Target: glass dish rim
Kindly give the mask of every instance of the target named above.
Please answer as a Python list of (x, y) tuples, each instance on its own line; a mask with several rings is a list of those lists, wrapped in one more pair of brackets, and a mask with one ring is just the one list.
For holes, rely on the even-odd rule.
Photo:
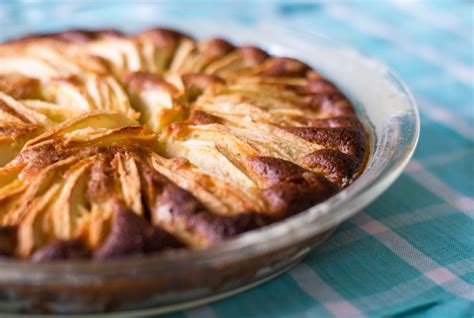
[[(418, 141), (420, 130), (420, 118), (415, 100), (408, 88), (395, 72), (373, 57), (340, 41), (335, 40), (319, 32), (293, 29), (298, 33), (305, 34), (373, 61), (385, 67), (385, 78), (397, 87), (400, 93), (407, 98), (408, 114), (409, 134), (407, 139), (404, 143), (397, 145), (391, 157), (385, 158), (386, 162), (377, 175), (371, 175), (365, 170), (352, 185), (327, 200), (281, 222), (256, 230), (252, 231), (208, 249), (202, 250), (183, 250), (169, 251), (154, 255), (132, 256), (104, 261), (86, 260), (69, 260), (57, 262), (34, 263), (13, 259), (0, 259), (0, 281), (11, 281), (28, 283), (39, 282), (52, 277), (55, 281), (73, 284), (81, 284), (87, 281), (95, 281), (109, 277), (134, 274), (145, 276), (158, 272), (162, 273), (167, 271), (172, 272), (178, 271), (180, 267), (187, 268), (191, 263), (193, 267), (210, 265), (220, 261), (243, 259), (287, 246), (291, 246), (295, 239), (300, 241), (327, 231), (357, 213), (387, 189), (400, 174), (414, 153)], [(321, 218), (328, 213), (332, 213), (333, 217), (323, 224), (319, 223)], [(285, 241), (285, 235), (292, 232), (293, 241)]]

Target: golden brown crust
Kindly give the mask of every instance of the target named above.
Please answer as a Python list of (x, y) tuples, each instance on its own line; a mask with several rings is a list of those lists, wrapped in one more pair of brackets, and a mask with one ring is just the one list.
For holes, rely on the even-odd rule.
[(201, 74), (192, 73), (184, 74), (183, 73), (182, 78), (183, 82), (188, 90), (193, 86), (201, 90), (201, 92), (205, 91), (208, 88), (212, 88), (212, 87), (225, 84), (225, 81), (221, 78), (217, 76), (213, 75)]
[(295, 59), (280, 57), (273, 57), (265, 64), (264, 70), (261, 74), (264, 76), (273, 76), (280, 77), (278, 76), (292, 77), (305, 76), (310, 69), (307, 65)]
[(262, 191), (266, 199), (269, 203), (270, 208), (273, 213), (281, 218), (287, 217), (302, 211), (314, 205), (323, 201), (338, 192), (333, 184), (331, 187), (327, 180), (321, 177), (319, 182), (311, 184), (299, 184), (295, 183), (277, 184)]
[(124, 81), (128, 88), (133, 91), (138, 92), (145, 90), (159, 89), (167, 92), (170, 94), (177, 94), (177, 89), (171, 84), (157, 75), (149, 72), (137, 71), (139, 72), (133, 72), (126, 75)]
[(261, 64), (270, 56), (266, 52), (259, 48), (250, 46), (244, 46), (246, 47), (242, 47), (238, 48), (238, 52), (243, 58), (246, 63), (246, 65), (252, 67), (252, 66), (256, 66)]
[(167, 248), (176, 248), (183, 245), (169, 234), (161, 229), (153, 226), (142, 217), (139, 216), (122, 204), (116, 202), (114, 208), (114, 214), (112, 224), (112, 229), (103, 243), (94, 253), (94, 257), (99, 259), (120, 257), (125, 255), (140, 254), (160, 251)]
[(322, 128), (308, 127), (290, 127), (286, 130), (308, 141), (317, 143), (331, 149), (335, 149), (340, 152), (354, 156), (360, 161), (363, 157), (365, 152), (365, 141), (363, 135), (363, 131), (357, 128), (349, 127)]
[(355, 114), (354, 110), (349, 102), (343, 94), (339, 93), (323, 93), (310, 95), (306, 96), (301, 100), (300, 107), (307, 108), (321, 112), (326, 113), (330, 116), (350, 116)]
[[(174, 228), (178, 230), (175, 235), (180, 235), (179, 231), (189, 232), (196, 240), (187, 243), (199, 247), (206, 247), (229, 237), (231, 237), (246, 231), (251, 230), (266, 224), (265, 217), (254, 213), (249, 213), (245, 212), (230, 216), (224, 216), (211, 213), (191, 194), (169, 182), (164, 188), (152, 211), (152, 222), (157, 225)], [(186, 241), (186, 235), (181, 238)]]
[(90, 257), (90, 252), (81, 240), (77, 239), (71, 239), (67, 240), (60, 240), (51, 242), (37, 249), (31, 256), (31, 260), (34, 262), (42, 262), (56, 260), (73, 259), (82, 258), (86, 258)]
[(306, 166), (317, 171), (324, 173), (332, 181), (341, 187), (345, 186), (349, 182), (356, 171), (358, 166), (359, 159), (351, 155), (349, 155), (333, 149), (321, 149), (309, 154), (302, 158), (302, 163)]
[(271, 157), (250, 157), (245, 161), (253, 173), (255, 177), (261, 179), (261, 183), (263, 188), (269, 187), (278, 184), (282, 183), (311, 184), (313, 179), (318, 175), (301, 167), (289, 161)]
[(187, 121), (188, 122), (192, 125), (203, 125), (219, 123), (221, 122), (221, 119), (218, 117), (199, 110), (194, 110), (191, 114)]
[(10, 256), (14, 254), (16, 243), (17, 228), (14, 226), (4, 226), (0, 227), (0, 256)]
[(272, 56), (259, 48), (249, 46), (237, 47), (223, 39), (197, 41), (185, 34), (169, 29), (155, 28), (130, 36), (114, 30), (72, 30), (58, 33), (28, 36), (0, 44), (0, 190), (0, 255), (30, 259), (37, 262), (77, 258), (93, 258), (102, 259), (157, 252), (171, 248), (206, 248), (250, 230), (257, 229), (295, 214), (325, 200), (347, 186), (361, 171), (366, 152), (365, 132), (349, 100), (335, 85), (305, 64), (293, 58)]
[(217, 58), (224, 55), (228, 53), (234, 49), (234, 46), (230, 43), (223, 39), (217, 38), (207, 41), (202, 43), (201, 48), (201, 50), (205, 56), (211, 59)]
[(25, 77), (5, 76), (0, 76), (0, 90), (16, 99), (31, 99), (39, 97), (40, 83), (39, 79)]
[(189, 35), (174, 30), (163, 28), (151, 28), (153, 29), (146, 30), (141, 32), (136, 35), (137, 38), (149, 38), (153, 43), (156, 47), (161, 48), (175, 47), (181, 39), (192, 39)]
[(249, 165), (253, 171), (262, 181), (263, 194), (269, 203), (269, 207), (278, 218), (282, 218), (296, 213), (324, 200), (337, 192), (337, 187), (321, 175), (305, 169), (289, 161), (284, 160), (271, 157), (253, 157), (248, 160)]
[(319, 127), (323, 128), (326, 127), (330, 128), (341, 127), (353, 127), (358, 128), (360, 127), (363, 131), (363, 128), (360, 122), (357, 117), (353, 116), (342, 116), (338, 117), (333, 117), (321, 119), (311, 119), (307, 120), (307, 126), (312, 127)]

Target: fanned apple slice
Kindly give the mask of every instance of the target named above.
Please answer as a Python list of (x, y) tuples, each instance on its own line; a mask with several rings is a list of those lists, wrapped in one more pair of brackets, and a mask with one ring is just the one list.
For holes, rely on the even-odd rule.
[(133, 105), (141, 114), (141, 122), (146, 123), (153, 131), (161, 131), (167, 125), (172, 122), (183, 120), (186, 114), (186, 108), (178, 103), (177, 99), (180, 93), (177, 88), (159, 76), (145, 72), (134, 72), (125, 77), (124, 81), (131, 99)]
[(99, 111), (84, 114), (63, 123), (59, 124), (40, 136), (28, 142), (26, 146), (32, 146), (52, 138), (55, 137), (62, 137), (66, 134), (79, 130), (94, 127), (94, 128), (113, 129), (120, 128), (126, 126), (133, 126), (139, 124), (134, 120), (129, 118), (121, 114), (117, 113)]
[(48, 117), (42, 114), (30, 109), (12, 97), (4, 93), (0, 92), (0, 103), (4, 104), (8, 108), (9, 108), (19, 116), (25, 119), (28, 123), (41, 125), (44, 126), (51, 126), (52, 122)]
[(142, 203), (141, 188), (141, 184), (140, 177), (136, 161), (130, 154), (126, 153), (117, 153), (114, 159), (117, 160), (118, 172), (120, 182), (120, 186), (123, 199), (127, 207), (129, 207), (132, 211), (141, 216), (143, 216), (144, 212), (144, 208)]
[(50, 204), (52, 204), (60, 191), (61, 185), (57, 183), (50, 186), (46, 192), (32, 200), (30, 205), (25, 210), (24, 216), (18, 227), (18, 241), (16, 254), (21, 257), (26, 257), (31, 254), (34, 249), (41, 246), (47, 242), (49, 233), (43, 230), (44, 224), (43, 215)]
[(55, 77), (66, 76), (67, 73), (58, 72), (56, 69), (47, 63), (38, 59), (33, 59), (27, 56), (23, 56), (19, 56), (13, 57), (8, 56), (6, 57), (0, 56), (0, 74), (21, 74), (25, 76), (36, 78), (44, 80)]
[(63, 122), (71, 119), (78, 116), (82, 113), (80, 110), (65, 105), (61, 105), (40, 100), (27, 99), (25, 100), (20, 100), (20, 102), (28, 108), (33, 110), (46, 116), (53, 121), (57, 123)]
[(0, 73), (0, 90), (6, 94), (16, 99), (36, 99), (40, 97), (40, 81), (34, 78), (23, 76), (19, 74), (13, 73), (15, 74), (1, 75)]
[(252, 72), (252, 68), (261, 64), (268, 58), (268, 54), (259, 48), (253, 47), (239, 47), (237, 49), (207, 65), (203, 71), (206, 74), (214, 74), (226, 78), (231, 78), (253, 73)]
[(79, 78), (68, 76), (69, 77), (55, 78), (54, 80), (47, 82), (42, 85), (42, 92), (45, 101), (61, 105), (72, 108), (84, 113), (85, 112), (93, 110), (93, 103), (92, 98), (88, 95)]
[(162, 28), (153, 28), (139, 33), (132, 38), (139, 43), (146, 71), (160, 75), (164, 75), (172, 62), (176, 49), (182, 41), (193, 41), (188, 35), (173, 30)]
[(123, 89), (113, 77), (107, 76), (103, 76), (99, 77), (95, 76), (89, 76), (84, 84), (86, 90), (93, 102), (93, 109), (97, 110), (121, 112), (130, 118), (138, 119), (139, 114), (134, 111), (130, 104), (129, 98)]
[[(226, 88), (214, 94), (204, 95), (199, 98), (196, 102), (197, 107), (206, 107), (208, 112), (217, 111), (224, 113), (228, 111), (230, 116), (238, 104), (246, 104), (258, 108), (260, 111), (265, 112), (267, 117), (273, 117), (277, 120), (290, 123), (296, 121), (300, 122), (305, 120), (321, 118), (322, 116), (317, 110), (310, 107), (305, 106), (306, 101), (305, 97), (298, 96), (294, 95), (280, 94), (281, 89), (275, 89), (275, 92), (267, 95), (262, 94), (258, 90), (254, 91), (240, 87), (236, 87), (231, 90)], [(267, 89), (263, 86), (260, 90), (264, 91)], [(252, 116), (252, 112), (247, 115)]]
[(15, 139), (4, 137), (6, 136), (0, 136), (0, 167), (1, 167), (7, 164), (12, 160), (14, 159), (16, 155), (20, 152), (23, 145), (27, 140), (27, 138), (15, 138)]
[(252, 211), (263, 211), (265, 208), (265, 203), (262, 199), (257, 188), (254, 186), (242, 188), (208, 174), (204, 173), (198, 168), (190, 163), (187, 159), (181, 158), (166, 159), (154, 153), (152, 157), (154, 169), (161, 173), (181, 188), (187, 190), (199, 199), (208, 209), (214, 213), (224, 215), (231, 215), (239, 212)]
[(52, 123), (47, 117), (42, 114), (35, 111), (31, 110), (21, 103), (9, 96), (0, 92), (0, 167), (11, 161), (19, 152), (27, 140), (39, 134), (48, 126)]
[(0, 72), (12, 74), (13, 73), (21, 74), (44, 80), (76, 74), (91, 73), (106, 74), (108, 71), (104, 62), (99, 58), (84, 51), (83, 45), (70, 42), (68, 43), (56, 38), (50, 37), (38, 38), (20, 41), (4, 44), (0, 53), (0, 60), (2, 60)]
[(17, 197), (21, 193), (26, 190), (28, 186), (28, 182), (19, 176), (25, 166), (21, 164), (14, 165), (9, 165), (5, 167), (0, 167), (0, 206), (2, 206), (2, 209), (0, 209), (0, 224), (3, 224), (3, 217), (7, 212), (10, 208), (10, 207), (14, 202), (13, 198)]
[(104, 240), (110, 231), (114, 210), (111, 204), (107, 202), (101, 203), (99, 204), (92, 202), (90, 210), (80, 215), (77, 220), (77, 236), (82, 238), (90, 249), (94, 250), (97, 249)]
[(39, 60), (45, 63), (60, 72), (64, 74), (79, 74), (84, 72), (84, 69), (75, 63), (73, 59), (69, 59), (65, 52), (68, 50), (68, 46), (60, 45), (60, 43), (56, 43), (55, 47), (51, 48), (50, 46), (38, 45), (29, 48), (28, 53), (30, 54), (31, 58)]
[(195, 48), (195, 44), (192, 40), (185, 38), (180, 40), (178, 45), (174, 53), (174, 55), (169, 68), (168, 72), (172, 74), (178, 74), (185, 64), (187, 59), (192, 53)]
[(87, 149), (87, 147), (125, 147), (127, 146), (136, 148), (141, 147), (144, 149), (152, 150), (158, 148), (156, 137), (156, 135), (144, 126), (128, 126), (112, 130), (110, 129), (100, 129), (87, 128), (83, 130), (78, 130), (64, 135), (65, 139), (64, 144), (70, 147), (82, 147)]
[(194, 126), (182, 124), (178, 124), (169, 127), (168, 133), (171, 135), (163, 135), (161, 138), (164, 145), (164, 153), (170, 157), (182, 157), (186, 158), (204, 172), (221, 178), (235, 184), (239, 187), (250, 188), (253, 186), (253, 182), (245, 176), (239, 168), (228, 157), (224, 155), (220, 149), (226, 149), (236, 155), (234, 161), (239, 162), (241, 157), (256, 155), (259, 154), (250, 145), (230, 134), (226, 127), (216, 124)]
[(213, 62), (222, 58), (231, 53), (235, 48), (233, 45), (222, 39), (217, 38), (206, 41), (199, 42), (187, 57), (185, 61), (181, 64), (179, 68), (179, 72), (183, 74), (190, 73), (201, 73), (207, 66)]
[(131, 39), (114, 36), (105, 36), (98, 40), (87, 43), (85, 48), (87, 52), (100, 57), (107, 61), (111, 67), (115, 75), (120, 77), (122, 75), (130, 72), (143, 70), (144, 66), (139, 44)]
[(229, 127), (229, 131), (234, 135), (252, 145), (258, 151), (260, 155), (267, 156), (272, 156), (296, 162), (302, 157), (310, 153), (322, 148), (320, 145), (307, 141), (276, 126), (264, 124), (256, 124), (256, 123), (244, 128), (236, 127)]
[[(24, 192), (21, 192), (10, 207), (2, 211), (3, 216), (1, 222), (5, 225), (14, 225), (23, 217), (28, 213), (27, 209), (32, 203), (35, 198), (43, 194), (57, 175), (57, 171), (65, 166), (67, 166), (76, 160), (72, 157), (57, 162), (49, 166), (35, 175), (30, 175), (30, 180), (27, 187)], [(23, 175), (18, 175), (18, 179), (22, 179)], [(18, 194), (14, 192), (9, 195), (15, 195)]]
[(223, 119), (229, 124), (235, 126), (242, 126), (242, 124), (254, 122), (264, 123), (276, 125), (293, 126), (300, 125), (300, 120), (297, 120), (304, 115), (304, 111), (299, 111), (292, 108), (287, 108), (292, 114), (265, 111), (262, 106), (256, 106), (256, 104), (249, 101), (242, 101), (231, 96), (220, 96), (215, 99), (205, 97), (197, 101), (193, 108), (195, 110), (199, 110)]
[(56, 199), (51, 205), (44, 217), (50, 227), (46, 229), (54, 239), (66, 240), (72, 238), (75, 233), (75, 229), (77, 225), (77, 218), (81, 215), (81, 211), (85, 208), (87, 202), (84, 195), (86, 188), (87, 174), (95, 158), (91, 157), (78, 162), (71, 166), (65, 173), (63, 177), (64, 183), (61, 187)]
[(110, 76), (92, 74), (88, 74), (81, 77), (73, 76), (65, 78), (59, 78), (44, 84), (42, 89), (45, 100), (54, 103), (67, 107), (79, 110), (83, 112), (98, 111), (109, 111), (120, 112), (129, 117), (137, 120), (139, 116), (131, 106), (127, 95), (116, 79)]

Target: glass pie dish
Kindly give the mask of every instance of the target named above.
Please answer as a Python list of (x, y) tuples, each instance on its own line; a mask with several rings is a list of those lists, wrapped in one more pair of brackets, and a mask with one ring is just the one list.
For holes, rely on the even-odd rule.
[[(188, 32), (198, 38), (222, 36), (238, 44), (254, 44), (264, 48), (271, 53), (298, 58), (314, 67), (341, 88), (354, 104), (369, 136), (370, 150), (365, 170), (354, 183), (328, 200), (282, 222), (250, 232), (206, 250), (177, 250), (160, 254), (103, 261), (74, 260), (37, 264), (5, 259), (0, 260), (0, 313), (63, 314), (90, 314), (108, 312), (114, 315), (127, 317), (137, 315), (167, 312), (219, 299), (256, 285), (277, 275), (298, 262), (318, 244), (328, 237), (341, 222), (359, 211), (377, 197), (398, 177), (414, 151), (419, 133), (419, 121), (415, 103), (405, 86), (383, 65), (343, 45), (311, 32), (281, 28), (269, 19), (261, 18), (266, 8), (259, 6), (250, 14), (243, 14), (240, 5), (213, 8), (184, 6), (164, 2), (156, 4), (79, 4), (71, 6), (57, 4), (49, 6), (31, 5), (21, 12), (12, 12), (2, 24), (1, 40), (25, 34), (48, 32), (74, 28), (91, 29), (109, 27), (132, 32), (155, 26), (164, 26)], [(209, 15), (200, 13), (212, 11), (219, 14)]]

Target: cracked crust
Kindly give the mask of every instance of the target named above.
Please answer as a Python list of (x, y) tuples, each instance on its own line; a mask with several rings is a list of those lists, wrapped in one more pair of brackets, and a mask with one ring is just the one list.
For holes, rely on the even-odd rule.
[(81, 258), (107, 259), (180, 248), (207, 248), (245, 232), (263, 227), (300, 212), (327, 199), (351, 183), (362, 170), (367, 151), (365, 131), (350, 102), (336, 86), (306, 64), (293, 58), (272, 56), (260, 48), (249, 46), (238, 47), (224, 39), (197, 41), (188, 35), (173, 30), (155, 28), (130, 36), (115, 30), (72, 30), (58, 33), (27, 36), (0, 44), (0, 212), (0, 256), (30, 259), (35, 262)]

